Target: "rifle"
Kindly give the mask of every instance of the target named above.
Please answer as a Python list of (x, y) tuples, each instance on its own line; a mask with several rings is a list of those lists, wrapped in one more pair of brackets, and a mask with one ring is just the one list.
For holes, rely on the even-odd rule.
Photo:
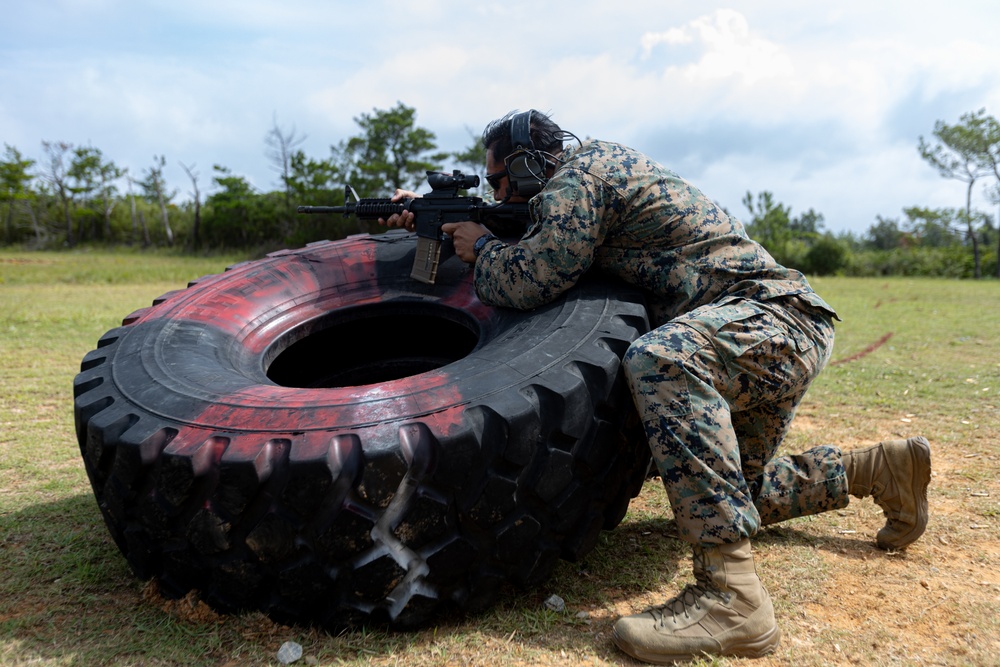
[(411, 278), (429, 284), (434, 284), (441, 257), (442, 241), (449, 238), (440, 231), (443, 224), (451, 222), (473, 221), (485, 225), (500, 236), (510, 236), (514, 233), (523, 234), (530, 217), (527, 203), (507, 203), (487, 204), (480, 197), (458, 196), (458, 190), (479, 186), (480, 178), (476, 175), (466, 175), (455, 169), (452, 174), (428, 171), (427, 179), (432, 191), (421, 197), (394, 202), (389, 199), (360, 198), (350, 185), (345, 185), (345, 206), (299, 206), (296, 211), (301, 214), (323, 214), (342, 213), (345, 217), (353, 214), (363, 220), (375, 220), (408, 211), (414, 214), (415, 230), (418, 238)]

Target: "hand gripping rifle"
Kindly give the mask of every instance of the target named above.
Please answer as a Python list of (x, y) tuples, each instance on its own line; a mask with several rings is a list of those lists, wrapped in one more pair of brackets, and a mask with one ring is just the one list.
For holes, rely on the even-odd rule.
[(428, 284), (434, 284), (441, 257), (442, 241), (449, 238), (440, 231), (443, 223), (471, 221), (483, 224), (501, 236), (511, 236), (513, 231), (521, 235), (530, 219), (527, 203), (507, 203), (487, 204), (480, 197), (459, 196), (457, 191), (478, 186), (480, 180), (478, 175), (466, 175), (455, 169), (451, 175), (428, 170), (427, 179), (432, 191), (421, 197), (394, 202), (389, 199), (361, 199), (350, 185), (345, 186), (345, 206), (299, 206), (296, 211), (301, 214), (324, 214), (341, 213), (345, 216), (354, 215), (363, 220), (388, 219), (391, 215), (409, 211), (413, 213), (418, 244), (410, 277)]

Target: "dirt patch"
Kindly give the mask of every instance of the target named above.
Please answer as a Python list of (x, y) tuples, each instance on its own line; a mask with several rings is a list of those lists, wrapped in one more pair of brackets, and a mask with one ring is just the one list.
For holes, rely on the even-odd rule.
[(862, 350), (847, 357), (831, 361), (829, 365), (833, 366), (858, 360), (875, 351), (891, 339), (894, 334), (892, 332), (888, 332), (879, 339)]
[[(997, 525), (1000, 485), (993, 476), (984, 479), (970, 470), (966, 451), (932, 443), (933, 474), (929, 491), (930, 521), (925, 536), (902, 552), (885, 552), (874, 547), (874, 536), (884, 523), (882, 512), (870, 499), (853, 500), (845, 510), (789, 523), (803, 543), (787, 545), (763, 535), (758, 549), (763, 557), (758, 569), (780, 608), (778, 621), (786, 636), (777, 654), (753, 665), (804, 664), (802, 648), (815, 657), (815, 664), (995, 664), (1000, 650), (1000, 530)], [(817, 576), (801, 578), (785, 562), (803, 562), (802, 549), (815, 549)], [(996, 470), (998, 456), (976, 456), (977, 465)], [(816, 587), (809, 592), (798, 591), (799, 586)]]
[(194, 590), (190, 591), (182, 599), (167, 599), (160, 594), (158, 582), (152, 578), (142, 590), (142, 598), (146, 602), (160, 608), (163, 612), (174, 618), (190, 623), (199, 625), (216, 624), (222, 622), (222, 617), (201, 600), (198, 592)]
[[(876, 549), (873, 538), (884, 522), (881, 510), (869, 499), (853, 501), (844, 509), (768, 527), (753, 541), (758, 571), (772, 596), (783, 637), (776, 654), (755, 660), (727, 659), (700, 663), (754, 667), (852, 665), (995, 665), (1000, 651), (1000, 483), (994, 474), (1000, 459), (967, 439), (962, 445), (931, 441), (934, 470), (930, 490), (931, 520), (925, 535), (902, 553)], [(529, 591), (519, 591), (484, 613), (444, 620), (442, 625), (407, 634), (360, 629), (331, 634), (317, 630), (285, 627), (258, 613), (229, 616), (217, 614), (194, 592), (179, 600), (163, 599), (154, 580), (144, 586), (140, 601), (124, 590), (119, 601), (102, 603), (111, 620), (133, 605), (154, 607), (197, 634), (217, 633), (221, 644), (211, 651), (218, 664), (274, 664), (274, 654), (285, 640), (299, 641), (315, 664), (390, 665), (621, 665), (638, 665), (611, 644), (611, 628), (618, 617), (667, 600), (690, 580), (690, 555), (674, 535), (661, 481), (649, 478), (624, 523), (608, 535), (607, 544), (581, 563), (562, 563), (554, 580)], [(807, 411), (797, 417), (792, 434), (796, 442), (822, 440), (826, 425)], [(544, 599), (555, 592), (567, 600), (567, 612), (556, 616), (542, 612)], [(871, 431), (888, 438), (897, 427), (894, 423), (871, 421)], [(617, 579), (610, 569), (634, 571), (635, 579)], [(18, 613), (41, 614), (29, 600)], [(615, 561), (609, 566), (594, 561), (603, 557)], [(861, 438), (850, 446), (871, 444)]]

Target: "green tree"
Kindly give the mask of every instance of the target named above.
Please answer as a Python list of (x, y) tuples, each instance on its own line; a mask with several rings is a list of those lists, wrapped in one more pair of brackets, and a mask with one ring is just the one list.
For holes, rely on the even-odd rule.
[[(87, 211), (80, 220), (80, 238), (85, 238), (86, 220), (91, 221), (91, 236), (96, 239), (101, 236), (107, 241), (112, 241), (111, 214), (118, 200), (118, 191), (117, 182), (124, 174), (124, 170), (118, 167), (110, 160), (105, 161), (101, 150), (93, 147), (79, 147), (74, 151), (72, 160), (68, 170), (68, 175), (73, 181), (73, 193), (80, 198)], [(99, 221), (103, 221), (103, 227), (98, 226)]]
[[(1000, 280), (1000, 214), (999, 212), (997, 218), (998, 224), (995, 230), (998, 241), (997, 242), (997, 267), (994, 275)], [(999, 184), (989, 191), (989, 193), (991, 200), (994, 204), (1000, 206), (1000, 184)]]
[[(1000, 122), (994, 116), (984, 116), (982, 126), (985, 142), (984, 163), (993, 174), (997, 181), (990, 193), (993, 203), (1000, 205)], [(1000, 278), (1000, 232), (998, 234), (996, 278)], [(998, 218), (998, 231), (1000, 231), (1000, 218)]]
[[(296, 151), (291, 156), (289, 184), (294, 199), (301, 205), (315, 205), (338, 206), (345, 202), (345, 176), (334, 159), (314, 159), (307, 156), (301, 151)], [(295, 223), (288, 240), (292, 244), (299, 245), (325, 238), (342, 238), (356, 229), (356, 221), (350, 222), (342, 216), (318, 215), (300, 215), (295, 218)], [(354, 225), (353, 229), (347, 225)]]
[(415, 126), (415, 109), (398, 102), (396, 106), (389, 110), (374, 109), (372, 114), (362, 114), (354, 119), (363, 132), (333, 148), (336, 158), (340, 161), (343, 171), (349, 175), (350, 182), (366, 197), (390, 196), (397, 188), (415, 190), (426, 179), (426, 170), (441, 170), (440, 162), (447, 157), (447, 153), (432, 153), (436, 148), (435, 135), (428, 130)]
[(284, 195), (280, 192), (260, 194), (245, 177), (233, 174), (229, 169), (215, 164), (213, 181), (218, 190), (206, 199), (204, 219), (204, 240), (215, 247), (255, 247), (266, 251), (274, 248), (283, 241), (280, 218)]
[(204, 223), (206, 239), (213, 245), (223, 247), (244, 246), (249, 244), (254, 235), (250, 229), (250, 215), (254, 193), (253, 187), (244, 177), (235, 175), (227, 168), (220, 165), (213, 165), (214, 174), (213, 181), (218, 190), (206, 199), (206, 213)]
[[(21, 206), (31, 207), (31, 197), (30, 184), (32, 180), (30, 170), (35, 164), (34, 160), (24, 158), (16, 148), (5, 143), (4, 157), (0, 162), (0, 202), (6, 204), (5, 227), (5, 242), (14, 243), (18, 237), (15, 228), (15, 209)], [(36, 237), (36, 241), (40, 241), (40, 231), (36, 223), (34, 229)], [(34, 222), (34, 216), (32, 212), (31, 217)]]
[(98, 173), (98, 186), (97, 191), (104, 223), (105, 236), (109, 242), (112, 238), (112, 230), (111, 221), (112, 213), (119, 199), (118, 183), (125, 174), (125, 169), (119, 167), (109, 160), (101, 163)]
[(903, 234), (898, 220), (877, 215), (876, 218), (876, 223), (869, 228), (864, 240), (866, 245), (877, 250), (890, 250), (900, 247)]
[(804, 240), (818, 239), (821, 235), (824, 224), (824, 216), (810, 208), (808, 211), (790, 221), (789, 229), (793, 237)]
[(831, 234), (827, 233), (819, 237), (810, 247), (805, 256), (804, 271), (811, 274), (822, 275), (832, 275), (837, 273), (847, 264), (849, 249), (846, 243), (836, 238)]
[(89, 228), (92, 236), (96, 238), (97, 234), (93, 229), (97, 224), (99, 216), (92, 206), (92, 202), (97, 185), (97, 174), (99, 170), (101, 161), (100, 151), (92, 147), (77, 147), (74, 151), (66, 174), (71, 180), (71, 188), (75, 196), (82, 204), (84, 210), (77, 210), (76, 215), (78, 222), (78, 237), (81, 242), (86, 242)]
[[(293, 198), (301, 204), (332, 205), (339, 205), (343, 203), (342, 190), (338, 192), (338, 186), (343, 187), (344, 174), (333, 159), (317, 160), (306, 156), (302, 150), (294, 152), (291, 156), (288, 184)], [(329, 203), (334, 201), (338, 203)]]
[(953, 208), (932, 209), (924, 207), (909, 207), (902, 210), (908, 219), (907, 227), (917, 242), (923, 247), (944, 247), (953, 246), (959, 243), (961, 234), (954, 229), (960, 218), (959, 211)]
[(775, 200), (774, 195), (769, 191), (759, 192), (755, 201), (752, 193), (748, 191), (743, 199), (743, 203), (751, 213), (751, 219), (746, 226), (747, 233), (758, 242), (782, 265), (808, 272), (814, 272), (816, 267), (821, 267), (824, 272), (837, 271), (839, 265), (831, 270), (827, 257), (834, 263), (840, 262), (838, 252), (842, 249), (846, 253), (848, 249), (846, 244), (835, 245), (830, 241), (810, 256), (811, 249), (824, 238), (822, 231), (824, 220), (823, 215), (811, 208), (800, 216), (792, 217), (790, 208)]
[(940, 120), (935, 123), (933, 135), (938, 141), (931, 145), (921, 135), (918, 146), (921, 156), (945, 177), (958, 180), (966, 184), (966, 202), (964, 214), (964, 221), (967, 227), (967, 237), (972, 244), (974, 264), (974, 278), (981, 278), (981, 261), (978, 236), (973, 226), (974, 222), (971, 206), (972, 189), (978, 180), (990, 173), (987, 156), (989, 152), (988, 137), (989, 122), (984, 109), (977, 112), (963, 114), (958, 124), (950, 125)]
[(751, 193), (748, 190), (742, 202), (750, 212), (752, 217), (746, 228), (748, 234), (762, 245), (780, 262), (786, 262), (788, 245), (792, 238), (790, 208), (780, 203), (775, 202), (773, 194), (768, 191), (763, 191), (758, 194), (756, 204)]
[(492, 189), (486, 186), (485, 181), (486, 150), (479, 136), (470, 129), (466, 128), (472, 139), (472, 144), (463, 151), (452, 153), (452, 157), (465, 174), (480, 176), (479, 192), (483, 192), (485, 196), (492, 196)]

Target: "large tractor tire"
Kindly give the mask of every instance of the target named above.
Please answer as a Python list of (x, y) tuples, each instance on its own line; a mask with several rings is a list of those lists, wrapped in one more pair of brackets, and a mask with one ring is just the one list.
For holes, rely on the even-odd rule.
[(394, 232), (315, 244), (235, 266), (161, 297), (107, 333), (84, 359), (74, 383), (76, 431), (90, 482), (112, 537), (138, 578), (156, 577), (164, 595), (178, 597), (195, 588), (210, 605), (224, 611), (259, 609), (282, 621), (338, 626), (373, 621), (405, 626), (425, 622), (448, 606), (471, 611), (489, 605), (502, 583), (536, 584), (549, 576), (558, 558), (578, 559), (594, 547), (600, 530), (615, 527), (644, 480), (649, 456), (619, 366), (625, 350), (648, 326), (640, 296), (619, 284), (589, 279), (549, 306), (529, 312), (487, 307), (474, 295), (471, 270), (456, 258), (441, 264), (436, 286), (423, 285), (408, 278), (416, 245), (413, 235)]

